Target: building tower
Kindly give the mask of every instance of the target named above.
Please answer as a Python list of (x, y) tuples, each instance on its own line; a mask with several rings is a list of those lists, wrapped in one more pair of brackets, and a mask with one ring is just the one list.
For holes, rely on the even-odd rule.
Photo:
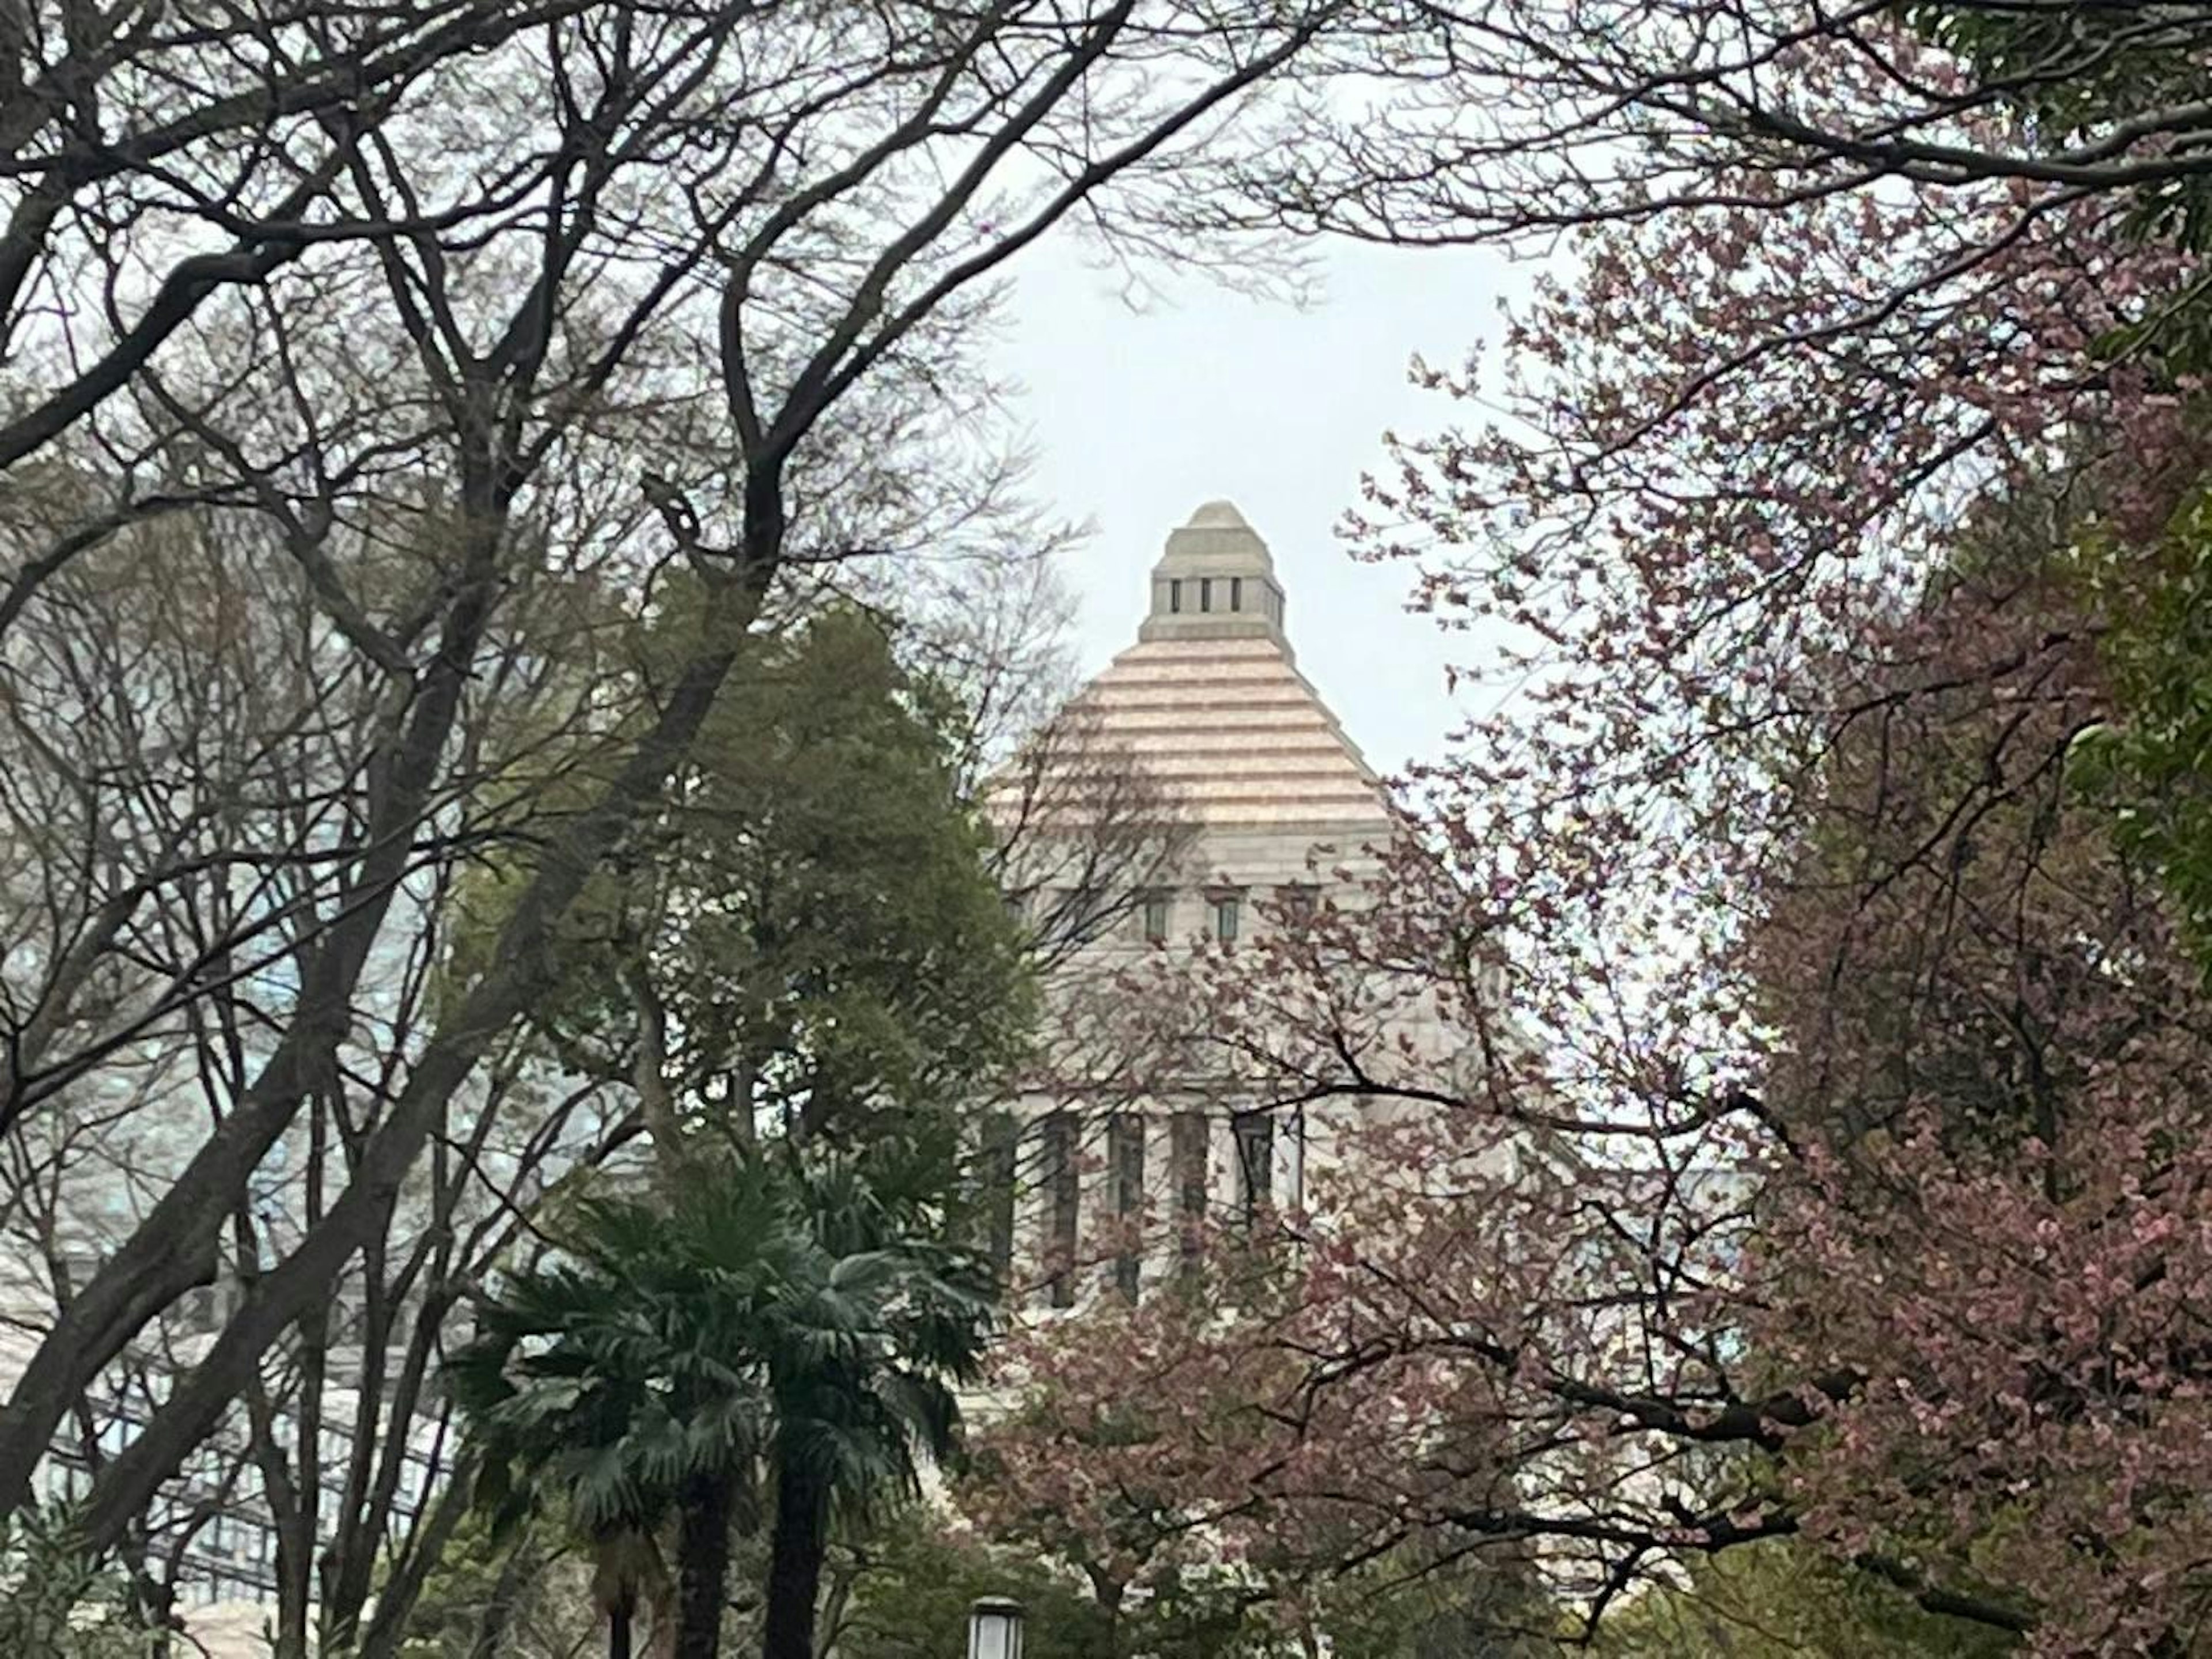
[[(1314, 906), (1342, 870), (1358, 878), (1396, 827), (1380, 782), (1297, 663), (1285, 631), (1286, 599), (1267, 544), (1232, 504), (1213, 501), (1171, 532), (1150, 577), (1148, 611), (1137, 639), (1071, 702), (1091, 744), (1127, 759), (1182, 833), (1173, 865), (1065, 963), (1060, 1006), (1123, 980), (1146, 953), (1190, 952), (1205, 941), (1231, 947)], [(1158, 1241), (1176, 1232), (1157, 1223), (1301, 1200), (1310, 1127), (1303, 1114), (1257, 1110), (1234, 1089), (1197, 1076), (1183, 1089), (1087, 1099), (1037, 1095), (1022, 1103), (1018, 1212), (1001, 1230), (1018, 1265), (1043, 1264), (1047, 1300), (1065, 1306), (1110, 1283), (1133, 1297), (1164, 1265), (1161, 1245), (1114, 1250), (1102, 1261), (1085, 1241), (1126, 1221)]]

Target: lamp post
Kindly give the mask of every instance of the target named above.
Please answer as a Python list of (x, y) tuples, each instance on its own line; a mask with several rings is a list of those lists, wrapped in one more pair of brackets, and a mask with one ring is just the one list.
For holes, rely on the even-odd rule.
[(1019, 1601), (1002, 1597), (987, 1597), (975, 1601), (971, 1606), (969, 1632), (968, 1659), (1023, 1659), (1024, 1608)]

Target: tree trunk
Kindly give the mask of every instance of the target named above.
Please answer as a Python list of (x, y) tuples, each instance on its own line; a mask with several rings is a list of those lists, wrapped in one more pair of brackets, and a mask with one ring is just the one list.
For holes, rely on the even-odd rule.
[[(457, 1528), (471, 1508), (474, 1474), (472, 1467), (463, 1464), (432, 1507), (418, 1517), (405, 1538), (397, 1564), (390, 1564), (366, 1626), (356, 1643), (343, 1650), (351, 1659), (393, 1659), (404, 1643), (410, 1620), (428, 1577), (442, 1560)], [(508, 1557), (510, 1564), (529, 1548), (526, 1539), (517, 1542)], [(339, 1650), (325, 1645), (322, 1653)]]
[(1108, 1659), (1119, 1659), (1121, 1653), (1121, 1614), (1127, 1582), (1115, 1577), (1097, 1565), (1085, 1563), (1085, 1571), (1093, 1588), (1095, 1598), (1104, 1613), (1106, 1628), (1106, 1650)]
[(727, 1476), (701, 1477), (689, 1484), (683, 1499), (678, 1566), (679, 1585), (675, 1659), (718, 1659), (731, 1547), (732, 1482)]
[(508, 1551), (495, 1582), (493, 1590), (479, 1617), (477, 1629), (470, 1645), (467, 1659), (500, 1659), (508, 1647), (507, 1633), (526, 1581), (543, 1570), (544, 1563), (539, 1560), (531, 1540), (526, 1536)]
[(763, 1631), (763, 1659), (813, 1659), (817, 1600), (827, 1542), (828, 1492), (812, 1473), (793, 1461), (779, 1460), (775, 1520)]
[[(446, 635), (404, 722), (378, 752), (384, 780), (372, 793), (359, 861), (349, 873), (339, 912), (299, 959), (300, 986), (292, 1018), (249, 1090), (171, 1182), (156, 1204), (61, 1314), (16, 1378), (0, 1414), (0, 1516), (13, 1514), (29, 1501), (32, 1476), (69, 1408), (152, 1317), (191, 1285), (213, 1282), (222, 1220), (245, 1194), (254, 1169), (289, 1126), (351, 1027), (354, 994), (412, 859), (412, 830), (431, 808), (441, 756), (453, 730), (474, 652), (492, 617), (504, 513), (481, 517), (461, 564), (461, 584), (444, 615)], [(334, 1263), (293, 1316), (325, 1302), (341, 1262)], [(111, 1548), (120, 1531), (111, 1524), (86, 1536), (92, 1554)], [(159, 1474), (164, 1478), (182, 1463), (182, 1452)], [(234, 1385), (221, 1403), (227, 1407), (240, 1389)], [(257, 1363), (274, 1332), (252, 1353)]]

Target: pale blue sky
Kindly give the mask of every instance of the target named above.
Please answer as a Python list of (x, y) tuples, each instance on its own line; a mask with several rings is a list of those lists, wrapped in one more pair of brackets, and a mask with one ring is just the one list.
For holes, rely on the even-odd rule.
[(1030, 427), (1040, 495), (1071, 520), (1091, 520), (1097, 533), (1067, 561), (1066, 573), (1081, 601), (1079, 641), (1086, 674), (1133, 640), (1145, 601), (1145, 577), (1168, 532), (1207, 499), (1230, 498), (1269, 544), (1288, 598), (1288, 630), (1299, 662), (1378, 770), (1439, 753), (1452, 718), (1443, 667), (1478, 647), (1403, 610), (1408, 572), (1353, 562), (1334, 532), (1340, 514), (1357, 500), (1361, 474), (1382, 464), (1384, 431), (1431, 432), (1455, 413), (1449, 400), (1407, 384), (1410, 356), (1455, 364), (1479, 337), (1497, 336), (1498, 294), (1519, 276), (1491, 254), (1335, 246), (1323, 259), (1321, 300), (1304, 309), (1231, 291), (1203, 280), (1182, 280), (1140, 311), (1131, 308), (1116, 275), (1087, 268), (1070, 246), (1045, 244), (1018, 264), (1011, 328), (998, 360), (1028, 391), (1018, 410)]

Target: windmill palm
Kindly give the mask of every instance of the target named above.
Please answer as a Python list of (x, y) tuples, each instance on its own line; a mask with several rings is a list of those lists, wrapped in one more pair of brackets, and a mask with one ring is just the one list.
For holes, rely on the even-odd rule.
[(763, 1659), (812, 1659), (819, 1582), (833, 1507), (862, 1510), (883, 1498), (915, 1493), (921, 1460), (945, 1456), (957, 1430), (957, 1383), (975, 1379), (993, 1313), (994, 1275), (977, 1254), (909, 1231), (910, 1216), (847, 1169), (815, 1185), (811, 1194), (811, 1248), (794, 1266), (790, 1291), (763, 1331), (773, 1422), (774, 1520), (763, 1629)]
[[(605, 1200), (584, 1204), (556, 1261), (517, 1277), (483, 1316), (480, 1336), (455, 1361), (455, 1394), (473, 1423), (488, 1501), (511, 1510), (556, 1493), (594, 1546), (678, 1527), (678, 1659), (715, 1659), (732, 1534), (757, 1469), (774, 1480), (775, 1523), (763, 1650), (769, 1659), (811, 1658), (814, 1602), (833, 1504), (862, 1505), (916, 1486), (921, 1459), (943, 1455), (957, 1425), (953, 1386), (974, 1375), (991, 1317), (992, 1275), (975, 1254), (933, 1236), (930, 1206), (886, 1180), (881, 1159), (872, 1184), (848, 1164), (810, 1174), (785, 1148), (772, 1147), (734, 1164), (683, 1176), (652, 1202)], [(611, 1652), (620, 1625), (609, 1610)]]
[(698, 1299), (668, 1275), (656, 1231), (632, 1206), (598, 1203), (582, 1206), (561, 1259), (513, 1278), (479, 1313), (477, 1338), (454, 1357), (448, 1368), (455, 1399), (469, 1419), (478, 1464), (477, 1498), (502, 1528), (548, 1506), (557, 1509), (592, 1553), (594, 1597), (607, 1621), (609, 1659), (629, 1659), (638, 1605), (667, 1579), (657, 1540), (699, 1479), (744, 1469), (764, 1438), (757, 1382), (727, 1363), (726, 1343), (697, 1323)]

